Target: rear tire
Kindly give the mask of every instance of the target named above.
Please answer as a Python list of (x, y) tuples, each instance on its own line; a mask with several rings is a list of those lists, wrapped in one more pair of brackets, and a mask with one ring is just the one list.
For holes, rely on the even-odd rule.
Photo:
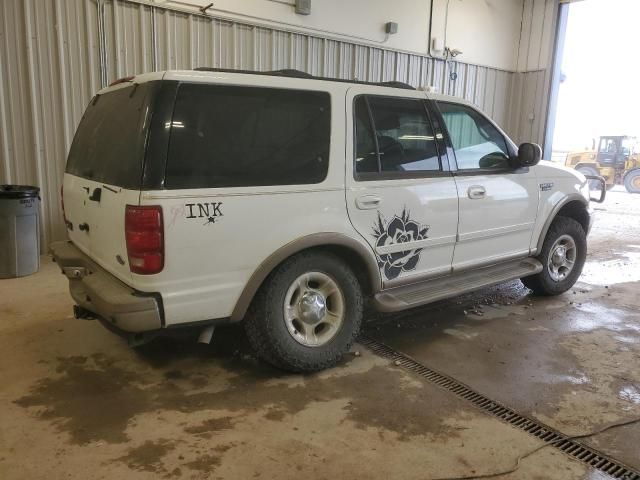
[(586, 259), (586, 234), (582, 226), (574, 219), (558, 215), (553, 221), (545, 238), (542, 249), (537, 258), (543, 265), (543, 269), (540, 273), (520, 279), (522, 283), (536, 294), (547, 296), (558, 295), (568, 290), (574, 285), (581, 273)]
[(360, 285), (354, 273), (337, 256), (322, 252), (308, 252), (293, 256), (278, 267), (267, 279), (255, 297), (244, 323), (249, 342), (260, 359), (277, 367), (292, 372), (312, 372), (334, 366), (350, 348), (359, 332), (363, 314), (363, 297)]
[(624, 178), (624, 185), (626, 189), (629, 193), (640, 194), (640, 169), (636, 169), (638, 170), (633, 170), (627, 173)]

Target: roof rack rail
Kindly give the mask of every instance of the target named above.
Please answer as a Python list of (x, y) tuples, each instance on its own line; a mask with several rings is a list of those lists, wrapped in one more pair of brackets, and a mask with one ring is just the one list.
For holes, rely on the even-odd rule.
[(397, 88), (415, 90), (414, 87), (406, 83), (397, 81), (377, 82), (367, 82), (363, 81), (324, 77), (314, 76), (306, 72), (295, 69), (284, 69), (268, 71), (260, 71), (236, 69), (205, 67), (196, 67), (195, 71), (221, 72), (226, 73), (236, 73), (284, 77), (331, 81), (337, 82), (359, 84), (382, 86), (393, 88)]
[(395, 88), (399, 88), (415, 90), (416, 89), (412, 86), (406, 83), (398, 81), (388, 81), (384, 82), (380, 82), (379, 85), (387, 86), (390, 87)]
[(270, 74), (278, 76), (282, 76), (300, 78), (306, 78), (313, 79), (314, 76), (306, 72), (301, 71), (296, 69), (282, 69), (280, 70), (269, 71), (269, 75)]
[(268, 71), (259, 71), (239, 69), (218, 68), (208, 67), (196, 67), (194, 71), (206, 71), (215, 72), (234, 73), (251, 74), (289, 77), (300, 78), (315, 78), (311, 75), (302, 71), (294, 69), (284, 69)]

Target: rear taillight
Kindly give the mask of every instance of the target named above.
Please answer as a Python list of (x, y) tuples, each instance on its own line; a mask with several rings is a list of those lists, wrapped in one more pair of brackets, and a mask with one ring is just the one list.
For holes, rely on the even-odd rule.
[(164, 265), (164, 239), (162, 210), (160, 206), (137, 206), (127, 205), (125, 212), (125, 234), (128, 258), (131, 272), (139, 274), (154, 274), (160, 272)]

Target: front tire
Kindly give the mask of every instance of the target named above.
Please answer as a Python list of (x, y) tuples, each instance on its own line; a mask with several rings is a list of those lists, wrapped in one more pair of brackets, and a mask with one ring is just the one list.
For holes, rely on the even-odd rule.
[(640, 193), (640, 169), (636, 169), (638, 170), (633, 170), (627, 173), (624, 178), (624, 184), (626, 189), (629, 193), (633, 193), (637, 194)]
[(350, 268), (338, 256), (322, 252), (305, 252), (292, 257), (279, 266), (267, 279), (256, 296), (245, 321), (245, 329), (250, 343), (259, 358), (279, 368), (294, 372), (313, 372), (335, 365), (350, 348), (360, 329), (363, 313), (363, 297), (359, 282)]
[(586, 259), (586, 234), (583, 228), (575, 219), (560, 216), (554, 219), (545, 238), (542, 249), (537, 258), (543, 265), (543, 269), (540, 273), (521, 279), (522, 283), (536, 294), (548, 296), (558, 295), (568, 290), (574, 285), (581, 273)]

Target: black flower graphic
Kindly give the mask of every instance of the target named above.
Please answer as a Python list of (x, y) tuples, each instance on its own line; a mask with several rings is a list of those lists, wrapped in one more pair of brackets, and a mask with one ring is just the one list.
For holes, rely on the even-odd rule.
[[(378, 212), (378, 221), (374, 228), (374, 235), (376, 239), (376, 247), (416, 241), (426, 239), (429, 226), (424, 226), (409, 218), (409, 212), (404, 208), (401, 217), (394, 215), (393, 219), (385, 225), (380, 212)], [(419, 260), (422, 248), (416, 248), (408, 250), (385, 254), (377, 254), (379, 268), (383, 271), (386, 278), (390, 280), (396, 278), (403, 272), (414, 270)]]

